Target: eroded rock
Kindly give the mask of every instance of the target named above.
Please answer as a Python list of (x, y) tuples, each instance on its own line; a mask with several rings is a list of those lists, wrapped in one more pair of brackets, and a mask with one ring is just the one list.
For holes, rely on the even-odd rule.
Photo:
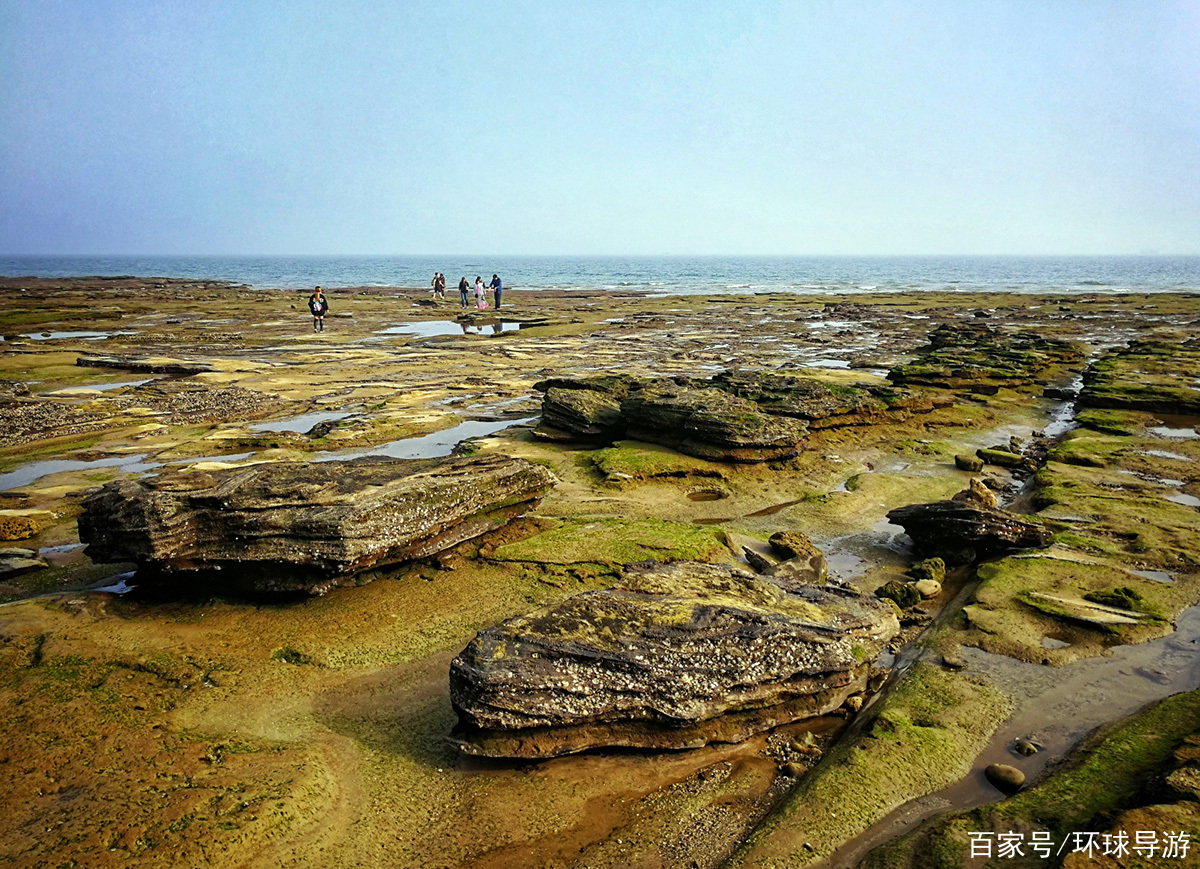
[(579, 595), (480, 632), (450, 666), (450, 696), (461, 722), (454, 738), (466, 753), (494, 756), (548, 757), (602, 747), (688, 748), (714, 741), (738, 741), (780, 724), (830, 711), (866, 687), (869, 663), (900, 628), (893, 607), (870, 597), (830, 587), (809, 586), (786, 590), (775, 580), (725, 565), (679, 562), (671, 564), (647, 563), (629, 568), (620, 586)]
[(963, 501), (953, 500), (907, 506), (890, 511), (887, 515), (889, 521), (904, 527), (919, 553), (931, 557), (940, 557), (949, 565), (967, 564), (978, 559), (1019, 549), (1047, 547), (1053, 537), (1048, 529), (1003, 509), (988, 506), (972, 499)]
[(484, 456), (409, 461), (374, 459), (340, 463), (270, 462), (222, 470), (171, 472), (147, 479), (111, 482), (85, 500), (79, 522), (80, 538), (94, 562), (137, 562), (139, 584), (170, 588), (196, 582), (242, 592), (323, 592), (367, 570), (431, 555), (492, 530), (529, 509), (556, 481), (545, 467), (520, 459)]

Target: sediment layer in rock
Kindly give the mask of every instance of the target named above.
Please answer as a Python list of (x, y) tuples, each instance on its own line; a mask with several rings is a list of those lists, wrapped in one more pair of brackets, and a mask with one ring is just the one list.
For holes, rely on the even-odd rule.
[(429, 556), (493, 529), (526, 510), (551, 488), (555, 479), (545, 467), (524, 460), (487, 456), (428, 460), (364, 460), (342, 463), (267, 463), (215, 471), (172, 472), (141, 480), (111, 482), (85, 500), (79, 521), (80, 539), (88, 545), (87, 555), (97, 562), (136, 562), (139, 566), (138, 582), (170, 588), (198, 580), (242, 592), (323, 592), (366, 570)]
[(1019, 549), (1047, 547), (1051, 541), (1051, 532), (1043, 526), (1026, 520), (1011, 512), (995, 507), (990, 507), (974, 499), (961, 501), (951, 500), (907, 506), (890, 511), (887, 515), (889, 521), (903, 527), (922, 556), (942, 558), (948, 565), (966, 564), (978, 559)]
[(893, 607), (876, 599), (831, 587), (803, 586), (787, 590), (776, 580), (728, 566), (679, 561), (672, 564), (649, 563), (628, 568), (621, 586), (576, 596), (480, 632), (450, 666), (451, 700), (460, 717), (457, 742), (468, 753), (496, 756), (547, 757), (601, 747), (687, 748), (713, 741), (736, 741), (782, 723), (827, 712), (864, 687), (868, 663), (900, 628)]
[(1000, 387), (1014, 387), (1038, 382), (1039, 376), (1052, 365), (1078, 363), (1084, 359), (1083, 349), (1071, 342), (1049, 338), (1030, 332), (1004, 332), (990, 327), (970, 324), (944, 324), (930, 333), (929, 344), (920, 350), (915, 361), (892, 368), (888, 376), (895, 384), (912, 384), (951, 388), (980, 389), (991, 392)]
[(1160, 341), (1139, 341), (1108, 354), (1091, 365), (1084, 375), (1084, 387), (1079, 396), (1079, 405), (1084, 407), (1128, 409), (1177, 414), (1200, 414), (1200, 390), (1196, 387), (1200, 379), (1200, 341), (1194, 338), (1187, 342), (1176, 344)]

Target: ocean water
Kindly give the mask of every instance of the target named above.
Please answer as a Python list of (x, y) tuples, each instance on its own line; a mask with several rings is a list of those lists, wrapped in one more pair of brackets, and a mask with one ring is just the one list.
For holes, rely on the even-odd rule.
[(507, 288), (569, 291), (579, 289), (633, 289), (667, 294), (788, 292), (805, 294), (936, 291), (986, 291), (1096, 293), (1200, 292), (1200, 256), (1019, 257), (1015, 256), (913, 256), (909, 257), (803, 256), (512, 256), (386, 256), (0, 256), (0, 275), (54, 277), (91, 275), (194, 278), (240, 282), (258, 288), (286, 288), (374, 286), (427, 287), (435, 270), (445, 274), (451, 294), (462, 276), (473, 282), (477, 274), (487, 282), (493, 273), (500, 274)]

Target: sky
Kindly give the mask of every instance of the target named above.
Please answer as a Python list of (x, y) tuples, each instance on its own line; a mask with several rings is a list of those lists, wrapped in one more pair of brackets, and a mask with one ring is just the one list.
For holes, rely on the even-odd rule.
[(0, 254), (1130, 254), (1200, 254), (1200, 2), (957, 0), (953, 2), (454, 2), (115, 0), (0, 0)]

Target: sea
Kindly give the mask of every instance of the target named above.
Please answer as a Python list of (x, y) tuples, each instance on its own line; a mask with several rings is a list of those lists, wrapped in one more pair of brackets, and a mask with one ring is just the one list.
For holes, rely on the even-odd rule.
[(303, 289), (319, 285), (328, 288), (372, 286), (427, 287), (435, 271), (443, 273), (452, 292), (461, 277), (489, 279), (499, 273), (506, 288), (569, 292), (577, 290), (637, 290), (660, 294), (766, 293), (837, 294), (908, 292), (1129, 293), (1200, 292), (1200, 256), (520, 256), (516, 255), (288, 256), (0, 256), (0, 275), (8, 277), (130, 276), (186, 278), (231, 281), (257, 288)]

